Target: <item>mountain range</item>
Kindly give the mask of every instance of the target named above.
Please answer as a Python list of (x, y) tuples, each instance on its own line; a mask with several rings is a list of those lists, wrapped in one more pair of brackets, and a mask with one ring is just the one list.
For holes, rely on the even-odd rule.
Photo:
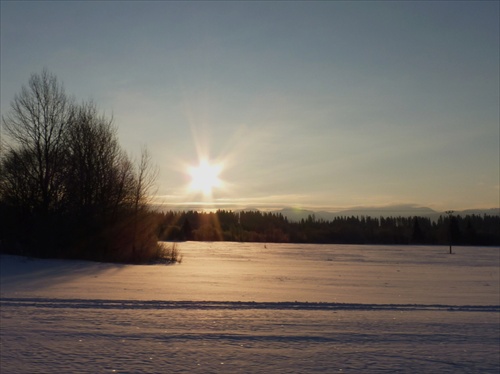
[[(293, 208), (287, 208), (271, 211), (274, 213), (279, 213), (286, 217), (289, 221), (299, 221), (313, 215), (317, 219), (321, 219), (330, 221), (338, 217), (361, 217), (361, 216), (377, 218), (384, 217), (411, 217), (415, 216), (429, 218), (436, 221), (441, 216), (447, 215), (447, 213), (434, 210), (430, 208), (412, 205), (391, 205), (380, 207), (355, 207), (343, 210), (333, 212), (325, 211), (317, 211)], [(469, 215), (500, 215), (500, 208), (492, 208), (490, 209), (471, 209), (459, 211), (454, 211), (453, 214), (462, 216)]]

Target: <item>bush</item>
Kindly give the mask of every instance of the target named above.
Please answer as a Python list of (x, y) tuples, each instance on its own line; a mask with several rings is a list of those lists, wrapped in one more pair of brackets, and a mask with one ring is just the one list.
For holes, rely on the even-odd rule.
[(177, 243), (173, 243), (169, 246), (166, 245), (166, 243), (158, 243), (158, 250), (156, 260), (157, 262), (168, 263), (181, 263), (183, 258), (183, 257), (178, 248)]

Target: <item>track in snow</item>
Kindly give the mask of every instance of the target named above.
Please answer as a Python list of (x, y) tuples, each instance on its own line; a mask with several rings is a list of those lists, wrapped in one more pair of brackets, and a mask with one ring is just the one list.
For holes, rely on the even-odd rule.
[(24, 306), (29, 307), (52, 308), (97, 309), (122, 309), (127, 310), (142, 309), (146, 310), (153, 309), (161, 310), (170, 309), (213, 310), (223, 310), (227, 309), (236, 310), (270, 310), (337, 311), (341, 310), (354, 311), (449, 311), (472, 312), (500, 312), (500, 305), (454, 305), (412, 304), (372, 304), (311, 302), (251, 302), (229, 301), (149, 301), (125, 300), (79, 299), (22, 298), (1, 298), (0, 305), (8, 306)]

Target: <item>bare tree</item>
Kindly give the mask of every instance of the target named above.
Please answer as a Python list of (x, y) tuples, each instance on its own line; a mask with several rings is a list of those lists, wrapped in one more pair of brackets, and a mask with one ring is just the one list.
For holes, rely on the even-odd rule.
[(155, 184), (159, 171), (157, 167), (153, 166), (151, 162), (152, 158), (146, 147), (144, 147), (141, 152), (141, 157), (137, 167), (136, 178), (136, 184), (134, 200), (134, 208), (136, 212), (142, 207), (144, 207), (151, 202), (151, 194)]
[[(9, 180), (13, 187), (18, 184), (12, 184), (16, 179), (20, 183), (20, 177), (26, 178), (27, 187), (18, 191), (20, 195), (25, 192), (30, 194), (33, 209), (44, 215), (56, 207), (62, 196), (61, 172), (60, 163), (63, 158), (64, 148), (64, 136), (74, 117), (74, 101), (66, 95), (63, 87), (56, 78), (45, 69), (39, 74), (32, 74), (27, 87), (23, 86), (20, 94), (15, 96), (11, 104), (11, 110), (9, 114), (2, 118), (6, 133), (12, 141), (11, 152), (7, 151), (5, 158), (19, 162), (19, 169), (13, 170), (7, 167), (2, 170), (3, 177)], [(26, 196), (18, 196), (22, 199), (28, 198)]]
[(134, 213), (133, 236), (133, 257), (142, 257), (143, 248), (139, 246), (146, 244), (146, 248), (150, 246), (147, 239), (146, 241), (143, 236), (138, 241), (139, 222), (145, 220), (144, 214), (147, 208), (151, 198), (150, 192), (151, 193), (158, 174), (158, 169), (151, 164), (151, 155), (145, 146), (141, 152), (141, 157), (137, 165), (135, 180), (135, 184), (133, 205)]
[(121, 206), (126, 205), (128, 200), (130, 205), (133, 198), (135, 183), (132, 165), (118, 143), (116, 133), (116, 128), (112, 125), (112, 120), (100, 115), (94, 103), (90, 102), (79, 106), (73, 123), (66, 135), (67, 157), (67, 167), (65, 181), (68, 204), (73, 205), (72, 209), (77, 210), (82, 214), (99, 214), (109, 216)]

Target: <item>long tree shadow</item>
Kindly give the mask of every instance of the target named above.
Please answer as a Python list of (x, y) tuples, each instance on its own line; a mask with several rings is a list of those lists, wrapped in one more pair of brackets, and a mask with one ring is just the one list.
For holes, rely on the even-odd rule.
[(0, 291), (2, 295), (7, 292), (11, 293), (19, 291), (34, 291), (46, 288), (56, 284), (64, 283), (70, 281), (80, 278), (92, 276), (95, 277), (105, 273), (107, 274), (119, 272), (129, 265), (112, 263), (103, 263), (87, 261), (75, 260), (40, 259), (8, 255), (0, 255)]

